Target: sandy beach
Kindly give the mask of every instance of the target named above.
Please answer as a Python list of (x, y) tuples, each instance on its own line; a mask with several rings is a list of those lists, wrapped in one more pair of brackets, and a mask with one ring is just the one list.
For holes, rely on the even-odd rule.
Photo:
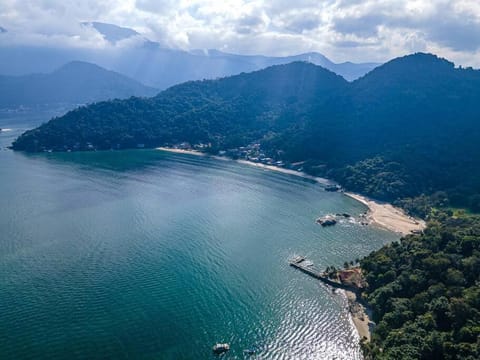
[(405, 235), (412, 233), (414, 231), (421, 231), (426, 227), (426, 223), (422, 219), (417, 219), (407, 215), (403, 210), (387, 203), (381, 203), (370, 199), (361, 195), (348, 192), (344, 194), (366, 205), (369, 209), (369, 212), (366, 217), (373, 222), (373, 223), (392, 231)]
[[(345, 192), (344, 194), (366, 205), (369, 209), (367, 216), (367, 220), (375, 225), (377, 225), (394, 232), (404, 235), (410, 234), (414, 231), (420, 231), (422, 230), (427, 226), (423, 220), (413, 218), (405, 213), (402, 209), (395, 207), (391, 204), (378, 202), (361, 195), (348, 192)], [(245, 160), (237, 160), (237, 162), (269, 170), (302, 177), (318, 182), (324, 185), (335, 184), (331, 180), (313, 176), (305, 173), (270, 165), (261, 164)]]
[(360, 304), (357, 300), (357, 295), (353, 292), (349, 291), (345, 291), (346, 296), (348, 301), (349, 311), (351, 315), (354, 324), (356, 328), (361, 340), (369, 342), (371, 338), (371, 334), (370, 329), (372, 323), (363, 305)]
[(188, 150), (173, 148), (163, 147), (159, 147), (155, 149), (158, 150), (174, 153), (182, 154), (186, 154), (200, 156), (206, 156), (206, 154), (199, 151), (193, 150)]
[(306, 173), (280, 167), (272, 165), (268, 165), (254, 162), (246, 160), (235, 160), (239, 163), (260, 168), (272, 171), (280, 172), (286, 174), (297, 176), (311, 180), (319, 183), (325, 185), (333, 184), (333, 182), (327, 179), (313, 176)]
[[(222, 156), (217, 156), (211, 155), (210, 157), (221, 160), (232, 160), (238, 163), (255, 167), (271, 171), (281, 172), (282, 173), (297, 176), (315, 181), (322, 184), (326, 185), (334, 183), (327, 179), (313, 176), (305, 173), (272, 165), (268, 165), (264, 164), (241, 159), (237, 160)], [(201, 156), (209, 156), (208, 154), (195, 150), (188, 150), (173, 148), (163, 147), (159, 147), (155, 149), (157, 150), (166, 151), (171, 153), (186, 154)]]

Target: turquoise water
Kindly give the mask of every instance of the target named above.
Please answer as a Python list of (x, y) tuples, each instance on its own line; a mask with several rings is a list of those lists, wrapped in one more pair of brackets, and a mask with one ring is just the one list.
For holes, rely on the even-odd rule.
[[(297, 177), (262, 170), (233, 162), (185, 155), (175, 155), (153, 150), (111, 152), (27, 155), (0, 149), (0, 196), (2, 203), (0, 210), (0, 358), (5, 359), (203, 359), (214, 358), (210, 349), (216, 342), (229, 342), (233, 348), (223, 359), (244, 359), (243, 349), (255, 347), (258, 359), (361, 359), (357, 336), (346, 309), (346, 302), (341, 294), (333, 294), (323, 285), (288, 266), (287, 259), (295, 254), (304, 254), (321, 267), (336, 265), (366, 254), (387, 242), (397, 239), (397, 235), (383, 230), (345, 222), (327, 229), (314, 224), (315, 217), (329, 213), (346, 212), (357, 215), (365, 210), (363, 205), (340, 194), (324, 192), (320, 185)], [(19, 132), (45, 119), (46, 115), (4, 116), (0, 119), (0, 127), (13, 129), (0, 134), (0, 148), (7, 146)]]

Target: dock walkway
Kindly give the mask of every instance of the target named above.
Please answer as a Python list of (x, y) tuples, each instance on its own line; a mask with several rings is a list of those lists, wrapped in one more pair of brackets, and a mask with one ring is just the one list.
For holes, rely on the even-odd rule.
[(339, 282), (332, 280), (325, 276), (323, 272), (318, 269), (310, 262), (306, 258), (302, 256), (297, 256), (288, 261), (291, 266), (314, 278), (315, 278), (330, 286), (350, 291), (357, 293), (358, 289), (352, 286), (343, 284)]

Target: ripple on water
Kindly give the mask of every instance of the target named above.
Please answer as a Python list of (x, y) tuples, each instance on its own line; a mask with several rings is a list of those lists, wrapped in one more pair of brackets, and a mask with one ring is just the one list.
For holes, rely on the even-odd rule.
[(346, 222), (331, 228), (322, 228), (314, 223), (315, 218), (325, 213), (346, 212), (357, 215), (364, 211), (364, 206), (337, 194), (326, 193), (317, 184), (291, 176), (269, 172), (225, 161), (144, 151), (67, 155), (43, 157), (6, 157), (5, 166), (10, 170), (2, 178), (1, 197), (10, 207), (0, 211), (2, 234), (0, 241), (0, 358), (144, 358), (177, 359), (211, 358), (211, 345), (224, 340), (233, 346), (224, 359), (243, 359), (243, 349), (256, 348), (261, 359), (361, 359), (358, 337), (346, 310), (345, 299), (287, 265), (287, 259), (295, 253), (306, 255), (320, 267), (336, 265), (363, 255), (396, 238), (395, 234)]

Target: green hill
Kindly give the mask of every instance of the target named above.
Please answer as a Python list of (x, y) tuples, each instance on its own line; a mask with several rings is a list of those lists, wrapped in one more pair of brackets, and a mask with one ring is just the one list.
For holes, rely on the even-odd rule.
[(259, 141), (271, 157), (289, 162), (307, 161), (306, 168), (310, 172), (335, 178), (348, 188), (380, 199), (389, 200), (446, 190), (455, 204), (468, 205), (480, 190), (480, 142), (479, 104), (480, 96), (480, 71), (456, 68), (452, 63), (429, 54), (416, 54), (389, 61), (353, 83), (346, 82), (343, 78), (315, 65), (299, 62), (271, 67), (261, 71), (215, 80), (189, 82), (169, 89), (150, 99), (136, 98), (99, 103), (77, 109), (21, 136), (13, 145), (13, 149), (26, 151), (103, 149), (132, 148), (140, 144), (150, 147), (182, 142), (211, 143), (210, 153)]
[(364, 296), (373, 310), (373, 318), (377, 325), (370, 344), (364, 344), (366, 359), (456, 359), (469, 360), (478, 359), (480, 355), (480, 288), (479, 284), (480, 270), (480, 217), (454, 214), (449, 211), (435, 211), (430, 216), (429, 226), (422, 235), (410, 235), (398, 242), (390, 244), (371, 254), (360, 262), (368, 284)]
[(334, 93), (340, 93), (345, 90), (348, 84), (343, 78), (315, 65), (304, 63), (291, 63), (293, 64), (275, 66), (257, 72), (230, 77), (219, 80), (190, 82), (173, 87), (150, 99), (142, 99), (136, 98), (99, 103), (77, 109), (36, 129), (25, 133), (12, 145), (15, 150), (40, 151), (44, 149), (63, 150), (68, 148), (77, 149), (86, 149), (86, 143), (92, 144), (96, 149), (124, 148), (135, 147), (139, 142), (151, 147), (183, 141), (213, 143), (215, 148), (219, 149), (247, 143), (260, 139), (269, 132), (281, 132), (288, 128), (302, 123), (314, 105), (324, 102)]

